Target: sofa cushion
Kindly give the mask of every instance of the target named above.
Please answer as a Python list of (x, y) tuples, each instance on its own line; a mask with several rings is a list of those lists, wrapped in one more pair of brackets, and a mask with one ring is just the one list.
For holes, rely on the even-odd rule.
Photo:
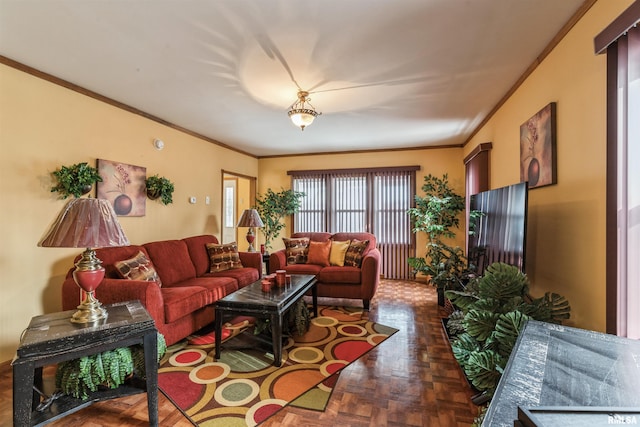
[(113, 264), (122, 278), (132, 280), (137, 280), (152, 281), (156, 282), (158, 286), (162, 286), (162, 283), (152, 263), (142, 251), (140, 251), (133, 257), (128, 259), (117, 261)]
[(320, 283), (343, 284), (361, 284), (361, 269), (356, 267), (350, 267), (346, 266), (342, 267), (336, 266), (329, 266), (331, 267), (326, 267), (321, 270), (316, 277)]
[(154, 242), (144, 244), (145, 247), (161, 279), (164, 287), (192, 278), (196, 277), (194, 264), (191, 261), (187, 247), (185, 242), (181, 240), (167, 240)]
[(323, 269), (329, 267), (324, 267), (319, 265), (313, 264), (293, 264), (291, 265), (287, 265), (285, 268), (288, 274), (300, 274), (317, 275)]
[(197, 277), (209, 272), (210, 266), (210, 260), (206, 245), (209, 243), (217, 244), (219, 243), (216, 237), (212, 235), (201, 235), (197, 236), (194, 236), (182, 239), (187, 246), (191, 260), (195, 268)]
[(364, 232), (340, 232), (332, 235), (331, 239), (339, 241), (352, 240), (367, 241), (369, 242), (362, 256), (364, 256), (371, 250), (377, 247), (377, 241), (376, 236), (370, 233)]
[(330, 239), (332, 235), (331, 233), (321, 232), (299, 232), (291, 235), (290, 238), (307, 238), (311, 241), (321, 242), (326, 241)]
[(195, 286), (179, 287), (181, 286), (165, 287), (162, 288), (162, 293), (164, 305), (165, 323), (170, 323), (189, 315), (192, 315), (195, 311), (208, 305), (208, 301), (210, 298), (208, 290), (202, 287)]
[(365, 250), (367, 249), (369, 242), (368, 240), (362, 241), (356, 240), (352, 240), (346, 253), (345, 258), (344, 265), (354, 267), (360, 268)]
[(350, 244), (349, 240), (345, 241), (331, 241), (331, 248), (330, 255), (329, 259), (330, 265), (339, 266), (344, 266), (345, 256)]
[(309, 243), (309, 238), (304, 237), (302, 238), (282, 238), (285, 246), (285, 250), (287, 265), (300, 264), (306, 264), (307, 260), (307, 256)]
[(238, 290), (238, 283), (233, 277), (215, 276), (201, 276), (203, 277), (194, 278), (181, 282), (173, 284), (171, 288), (204, 288), (206, 291), (206, 304), (212, 304), (221, 298)]
[(226, 244), (218, 244), (208, 243), (206, 246), (210, 260), (210, 267), (209, 272), (212, 273), (220, 272), (234, 269), (243, 268), (238, 252), (237, 242)]
[[(111, 247), (99, 248), (95, 249), (97, 258), (101, 260), (102, 264), (105, 269), (105, 277), (108, 278), (121, 279), (122, 277), (115, 266), (115, 262), (135, 257), (139, 252), (143, 252), (147, 258), (149, 258), (148, 254), (143, 246), (135, 245), (129, 245), (131, 246)], [(74, 263), (78, 261), (81, 255), (78, 255), (74, 261)]]
[(314, 264), (322, 266), (329, 266), (329, 254), (330, 256), (332, 242), (328, 239), (327, 241), (321, 242), (310, 241), (309, 244), (307, 256), (307, 264)]
[(241, 288), (246, 286), (258, 280), (260, 276), (258, 269), (247, 267), (243, 267), (245, 268), (240, 268), (228, 270), (222, 272), (212, 273), (207, 273), (200, 277), (222, 277), (233, 278), (237, 283), (237, 288)]

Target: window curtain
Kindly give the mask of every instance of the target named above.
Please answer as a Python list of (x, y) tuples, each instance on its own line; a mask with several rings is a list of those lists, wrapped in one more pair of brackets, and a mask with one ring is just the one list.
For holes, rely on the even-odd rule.
[(607, 332), (635, 339), (640, 339), (640, 252), (640, 158), (640, 29), (636, 26), (640, 18), (640, 2), (636, 1), (630, 7), (595, 38), (596, 53), (606, 52), (607, 56), (607, 227), (606, 231), (607, 261)]
[(292, 178), (292, 189), (305, 192), (300, 211), (294, 215), (293, 228), (294, 232), (369, 232), (375, 235), (381, 255), (381, 273), (387, 278), (407, 280), (413, 278), (406, 259), (415, 256), (415, 238), (412, 232), (407, 210), (412, 207), (415, 194), (415, 171), (420, 170), (418, 166), (393, 168), (333, 170), (327, 171), (288, 171)]

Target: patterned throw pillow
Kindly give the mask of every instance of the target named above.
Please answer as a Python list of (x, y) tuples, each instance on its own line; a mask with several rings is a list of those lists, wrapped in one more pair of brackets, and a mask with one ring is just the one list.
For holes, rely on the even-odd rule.
[(306, 264), (309, 245), (309, 238), (282, 238), (285, 246), (285, 252), (287, 260), (287, 265), (296, 264)]
[(210, 260), (210, 268), (209, 272), (212, 273), (234, 269), (244, 268), (240, 260), (236, 241), (228, 244), (218, 244), (208, 243), (206, 246)]
[(346, 253), (344, 263), (345, 266), (360, 267), (362, 262), (363, 254), (368, 245), (369, 241), (367, 240), (364, 241), (352, 240)]
[(162, 285), (161, 281), (152, 263), (145, 255), (142, 251), (139, 251), (137, 255), (129, 259), (115, 262), (114, 265), (121, 277), (125, 279), (133, 280), (154, 281), (161, 287)]
[(346, 253), (350, 245), (350, 240), (345, 241), (332, 241), (331, 246), (330, 257), (330, 265), (337, 266), (344, 266), (345, 258)]
[(329, 256), (331, 249), (332, 242), (329, 240), (322, 242), (309, 241), (309, 245), (307, 259), (307, 264), (313, 264), (323, 266), (329, 266)]

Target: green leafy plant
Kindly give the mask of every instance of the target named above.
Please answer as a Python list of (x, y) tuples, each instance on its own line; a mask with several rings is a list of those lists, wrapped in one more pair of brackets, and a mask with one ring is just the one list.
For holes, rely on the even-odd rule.
[(85, 162), (67, 166), (63, 166), (58, 170), (51, 173), (57, 181), (56, 185), (51, 188), (51, 192), (58, 192), (65, 199), (71, 196), (78, 198), (90, 191), (94, 183), (103, 181), (97, 169)]
[(430, 174), (424, 177), (424, 182), (422, 189), (426, 196), (415, 195), (415, 207), (408, 210), (413, 226), (413, 233), (426, 232), (428, 239), (426, 257), (412, 257), (407, 260), (415, 274), (422, 273), (428, 277), (429, 282), (442, 291), (450, 289), (460, 289), (467, 280), (470, 273), (462, 248), (448, 245), (444, 240), (456, 238), (455, 229), (460, 227), (460, 216), (465, 210), (465, 199), (451, 188), (447, 173), (440, 178)]
[[(141, 378), (145, 377), (144, 351), (141, 345), (129, 347), (124, 347), (68, 361), (61, 362), (57, 367), (55, 378), (55, 386), (64, 393), (80, 399), (86, 400), (91, 392), (97, 391), (99, 387), (116, 388), (124, 383), (127, 378), (134, 374)], [(158, 333), (158, 362), (166, 351), (166, 343), (163, 335)]]
[[(516, 267), (503, 263), (494, 263), (489, 266), (482, 277), (473, 279), (464, 290), (449, 290), (444, 293), (459, 310), (451, 315), (452, 320), (447, 321), (448, 331), (452, 337), (452, 348), (454, 355), (469, 380), (477, 390), (486, 392), (492, 396), (521, 330), (529, 319), (555, 323), (560, 323), (570, 317), (570, 307), (568, 301), (560, 295), (548, 292), (542, 298), (534, 298), (528, 293), (529, 283), (527, 276)], [(448, 329), (451, 322), (456, 329)]]
[(270, 189), (263, 195), (258, 195), (255, 207), (265, 225), (260, 229), (265, 238), (265, 247), (271, 250), (271, 243), (279, 234), (285, 225), (282, 221), (284, 217), (297, 213), (301, 207), (302, 199), (305, 195), (305, 193), (292, 190), (281, 189), (281, 191), (277, 193)]
[(170, 180), (165, 177), (161, 177), (157, 175), (152, 175), (154, 176), (147, 177), (145, 184), (146, 184), (147, 196), (152, 200), (158, 199), (165, 205), (171, 204), (173, 202), (172, 197), (174, 190), (174, 184)]

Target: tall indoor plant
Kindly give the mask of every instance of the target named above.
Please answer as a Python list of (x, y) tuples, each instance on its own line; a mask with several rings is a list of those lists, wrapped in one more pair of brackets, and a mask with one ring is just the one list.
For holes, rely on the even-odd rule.
[(447, 173), (440, 177), (430, 174), (425, 176), (422, 188), (424, 196), (415, 195), (415, 207), (410, 209), (408, 213), (412, 221), (414, 233), (425, 232), (428, 239), (425, 257), (409, 257), (408, 262), (415, 274), (421, 273), (427, 276), (430, 283), (436, 286), (438, 290), (439, 304), (444, 305), (444, 291), (450, 289), (460, 289), (468, 273), (467, 260), (461, 247), (449, 245), (444, 241), (454, 239), (456, 235), (454, 229), (459, 228), (460, 216), (465, 210), (465, 199), (451, 188)]
[(258, 195), (256, 199), (256, 208), (264, 224), (260, 230), (265, 238), (265, 248), (271, 249), (271, 243), (279, 234), (285, 225), (282, 221), (286, 216), (296, 214), (301, 207), (302, 199), (306, 194), (289, 189), (281, 189), (281, 191), (276, 193), (272, 189), (268, 189), (264, 195)]

